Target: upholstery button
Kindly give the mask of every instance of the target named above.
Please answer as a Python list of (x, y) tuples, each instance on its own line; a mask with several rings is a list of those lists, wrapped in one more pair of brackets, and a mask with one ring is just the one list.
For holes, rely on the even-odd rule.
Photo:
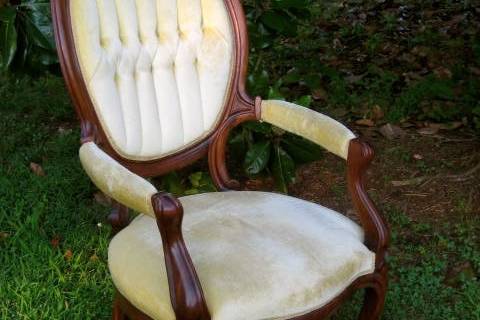
[(102, 48), (106, 48), (107, 46), (108, 40), (104, 38), (101, 38), (100, 40), (100, 44)]

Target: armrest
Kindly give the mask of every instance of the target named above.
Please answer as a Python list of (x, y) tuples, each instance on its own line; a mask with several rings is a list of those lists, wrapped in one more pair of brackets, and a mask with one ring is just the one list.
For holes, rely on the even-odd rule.
[(181, 203), (170, 194), (158, 192), (156, 188), (145, 179), (131, 172), (105, 153), (93, 142), (84, 142), (80, 149), (80, 158), (83, 168), (97, 187), (119, 203), (155, 218), (162, 238), (164, 253), (172, 306), (178, 319), (206, 320), (211, 319), (203, 296), (203, 292), (193, 264), (183, 239), (182, 231), (183, 209)]
[(86, 142), (81, 147), (79, 152), (80, 160), (85, 171), (97, 187), (104, 193), (120, 203), (139, 212), (155, 217), (151, 199), (153, 195), (157, 193), (157, 189), (145, 179), (133, 173), (124, 167), (104, 152), (93, 142)]
[(349, 191), (352, 201), (365, 232), (365, 243), (369, 249), (376, 253), (376, 266), (379, 270), (384, 266), (389, 240), (389, 233), (386, 223), (365, 190), (365, 174), (374, 156), (373, 149), (365, 142), (358, 138), (346, 127), (332, 118), (306, 108), (282, 101), (268, 100), (261, 103), (261, 120), (272, 124), (285, 130), (299, 135), (318, 144), (333, 153), (347, 160), (348, 182)]
[(346, 127), (337, 121), (327, 116), (309, 109), (295, 104), (277, 100), (264, 100), (261, 105), (261, 120), (267, 122), (287, 131), (294, 133), (307, 139), (323, 147), (329, 151), (345, 159), (348, 157), (349, 144), (352, 139), (356, 138), (355, 134)]
[(366, 191), (365, 186), (365, 178), (367, 170), (374, 157), (374, 152), (372, 147), (367, 143), (356, 137), (350, 143), (347, 163), (348, 179), (348, 188), (356, 211), (359, 217), (365, 233), (365, 243), (368, 248), (376, 253), (376, 268), (379, 270), (383, 268), (385, 264), (385, 260), (389, 244), (389, 231), (386, 223), (383, 217), (378, 210)]

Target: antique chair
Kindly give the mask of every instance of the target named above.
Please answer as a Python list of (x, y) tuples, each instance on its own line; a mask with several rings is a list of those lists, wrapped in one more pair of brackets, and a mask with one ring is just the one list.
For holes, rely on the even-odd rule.
[[(379, 319), (383, 307), (387, 283), (387, 268), (385, 261), (388, 238), (387, 227), (364, 189), (363, 176), (373, 156), (373, 150), (343, 125), (328, 117), (305, 108), (281, 101), (252, 100), (245, 91), (248, 50), (245, 16), (239, 0), (52, 0), (52, 12), (59, 55), (64, 76), (81, 122), (80, 161), (93, 182), (117, 203), (109, 218), (116, 233), (109, 247), (109, 267), (117, 293), (113, 310), (113, 319), (241, 319), (319, 319), (327, 317), (357, 289), (366, 288), (360, 319)], [(225, 148), (229, 131), (239, 123), (254, 120), (267, 122), (317, 143), (346, 161), (349, 191), (363, 228), (342, 215), (318, 205), (276, 193), (229, 191), (240, 186), (227, 174)], [(155, 188), (147, 179), (184, 167), (204, 156), (208, 156), (210, 172), (220, 192), (176, 198)], [(130, 222), (127, 207), (142, 213)]]

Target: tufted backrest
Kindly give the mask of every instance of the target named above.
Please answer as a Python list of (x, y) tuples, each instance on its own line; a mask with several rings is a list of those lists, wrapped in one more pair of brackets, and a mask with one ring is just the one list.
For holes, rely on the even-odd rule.
[(199, 141), (214, 130), (224, 110), (232, 74), (234, 38), (229, 14), (223, 0), (71, 0), (69, 7), (75, 48), (82, 74), (97, 115), (111, 145), (123, 157), (134, 160), (147, 160), (158, 159), (183, 149)]

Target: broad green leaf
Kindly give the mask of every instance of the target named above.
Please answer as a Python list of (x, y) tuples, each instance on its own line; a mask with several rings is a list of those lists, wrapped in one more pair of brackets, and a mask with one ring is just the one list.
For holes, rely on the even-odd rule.
[(294, 84), (300, 82), (301, 78), (302, 78), (301, 75), (300, 71), (296, 68), (293, 68), (290, 70), (281, 78), (283, 84), (284, 83), (286, 85), (290, 84)]
[(37, 1), (31, 0), (21, 5), (22, 19), (24, 20), (25, 30), (32, 43), (37, 46), (54, 52), (55, 48), (55, 44), (51, 19), (50, 5), (49, 1)]
[(0, 71), (6, 71), (9, 67), (14, 59), (17, 48), (17, 33), (15, 27), (15, 22), (17, 14), (16, 9), (13, 7), (8, 6), (0, 9)]
[(268, 11), (262, 15), (261, 19), (262, 23), (266, 25), (269, 28), (279, 33), (280, 33), (292, 36), (296, 34), (297, 30), (297, 25), (291, 21), (291, 17), (285, 13), (281, 11)]
[(272, 127), (268, 123), (255, 121), (253, 122), (247, 122), (243, 124), (243, 127), (253, 131), (254, 132), (259, 133), (265, 135), (267, 135), (271, 133)]
[(229, 155), (236, 163), (242, 163), (237, 159), (243, 159), (247, 151), (249, 145), (253, 144), (252, 132), (250, 130), (246, 129), (241, 126), (234, 130), (230, 139), (229, 140), (229, 145), (228, 149)]
[(268, 95), (267, 94), (268, 99), (283, 100), (285, 100), (285, 98), (283, 94), (281, 93), (280, 88), (282, 84), (281, 80), (279, 80), (274, 86), (269, 88)]
[(199, 189), (193, 188), (191, 189), (189, 189), (185, 191), (185, 194), (186, 196), (199, 194), (201, 193)]
[(245, 168), (246, 172), (250, 175), (254, 175), (260, 173), (268, 164), (270, 158), (271, 146), (270, 141), (264, 141), (255, 144), (249, 149), (246, 155), (245, 160)]
[(192, 174), (189, 176), (190, 183), (191, 183), (193, 187), (199, 187), (202, 177), (203, 173), (201, 172), (197, 172)]
[(309, 74), (304, 77), (303, 80), (306, 86), (313, 90), (318, 88), (321, 87), (322, 83), (322, 76), (319, 74)]
[(308, 8), (309, 4), (309, 0), (273, 0), (271, 5), (275, 8), (280, 9), (289, 9), (293, 8), (300, 9)]
[(261, 72), (255, 73), (251, 73), (248, 78), (248, 83), (250, 91), (251, 92), (256, 95), (262, 96), (266, 96), (268, 94), (269, 84), (269, 75), (267, 71), (263, 70)]
[(252, 23), (250, 20), (248, 26), (249, 35), (249, 39), (252, 45), (252, 50), (259, 49), (264, 49), (270, 46), (271, 46), (273, 39), (270, 32), (268, 31), (262, 23)]
[(181, 179), (176, 172), (172, 172), (162, 177), (161, 182), (162, 180), (162, 187), (167, 191), (177, 196), (180, 196), (184, 194), (185, 190), (184, 186), (182, 185), (182, 181)]
[(272, 166), (272, 170), (274, 178), (278, 188), (284, 193), (288, 193), (288, 184), (294, 182), (295, 178), (295, 164), (293, 160), (289, 154), (277, 143), (274, 147), (274, 157)]
[(308, 107), (306, 108), (310, 107), (313, 99), (312, 98), (310, 95), (306, 95), (301, 97), (295, 101), (293, 102), (301, 106)]
[(295, 135), (287, 134), (289, 135), (285, 135), (281, 142), (282, 146), (295, 161), (297, 163), (306, 163), (314, 161), (321, 159), (324, 155), (324, 151), (321, 147), (316, 144), (312, 142)]
[(196, 194), (200, 193), (213, 192), (217, 191), (215, 186), (209, 174), (204, 172), (197, 172), (190, 175), (189, 178), (193, 188), (190, 189), (185, 191), (185, 194), (188, 195)]

